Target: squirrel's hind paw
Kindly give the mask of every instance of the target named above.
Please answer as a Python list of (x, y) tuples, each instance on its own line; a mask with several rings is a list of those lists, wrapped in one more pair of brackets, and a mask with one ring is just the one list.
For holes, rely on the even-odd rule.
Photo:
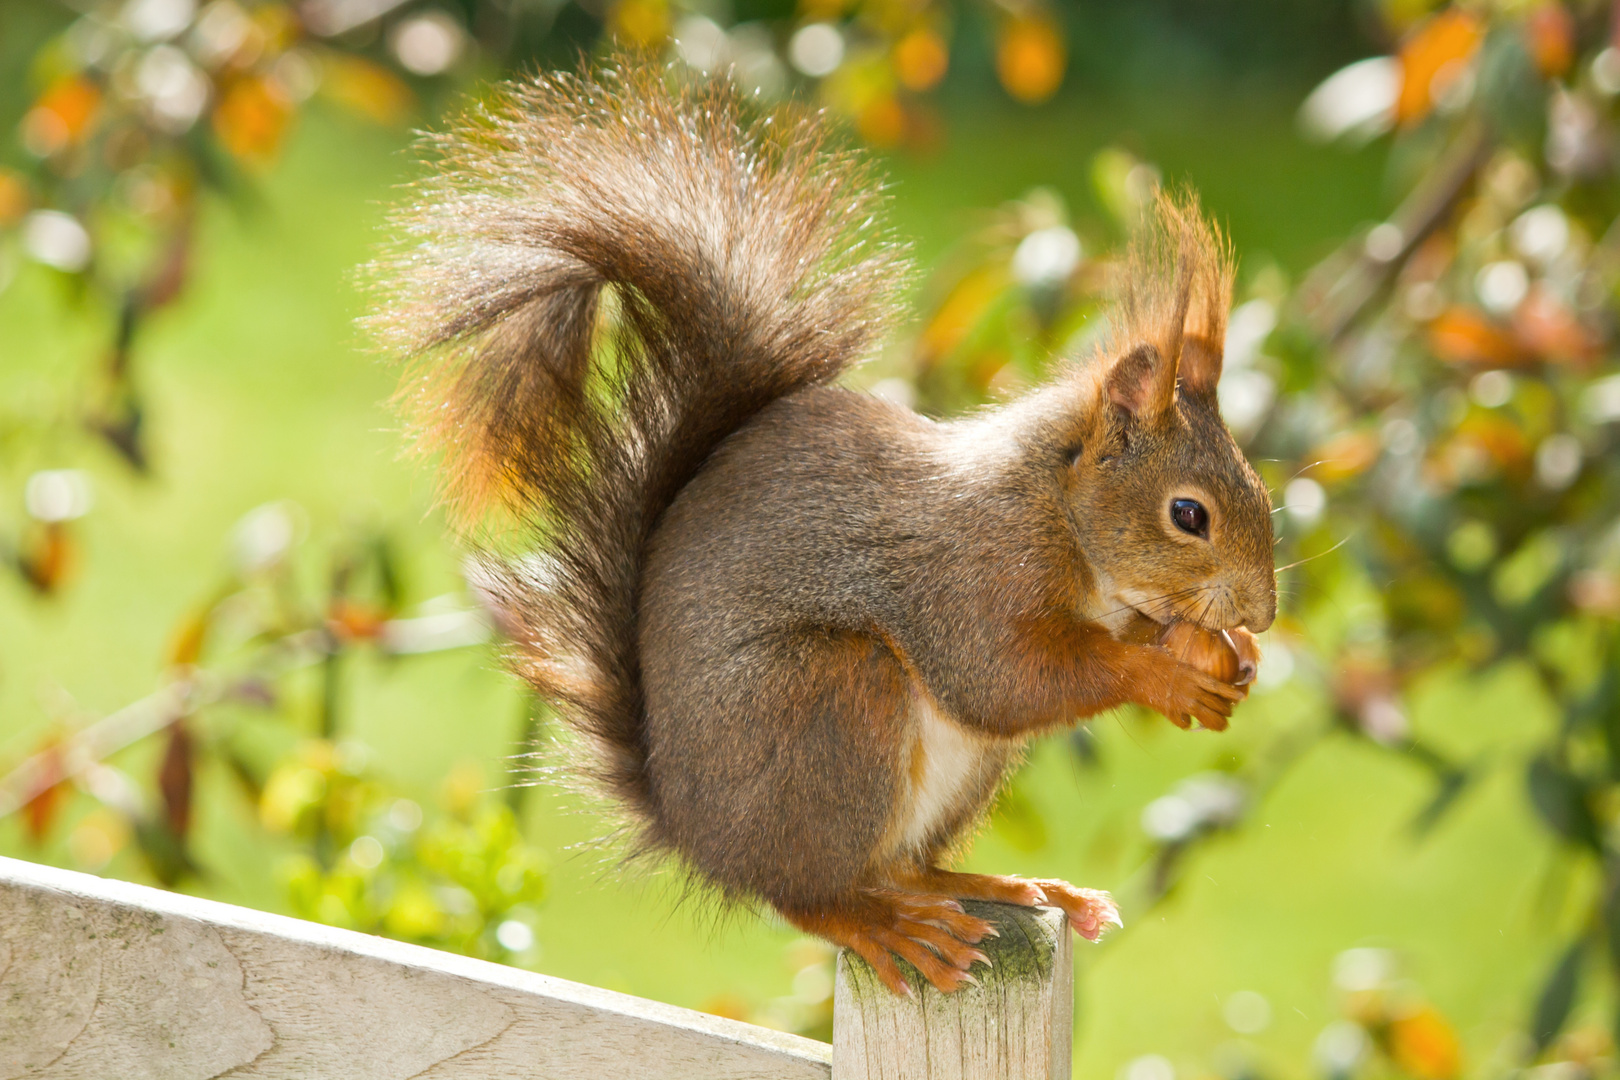
[(801, 913), (783, 912), (790, 922), (802, 929), (851, 950), (866, 960), (889, 989), (902, 996), (911, 996), (911, 990), (894, 957), (904, 958), (937, 989), (948, 994), (965, 984), (978, 985), (970, 970), (974, 963), (990, 964), (989, 957), (973, 946), (995, 932), (990, 923), (965, 913), (959, 902), (944, 896), (912, 894), (886, 889), (862, 889), (847, 900), (818, 911)]
[(1028, 906), (1053, 906), (1063, 910), (1074, 930), (1094, 943), (1105, 933), (1108, 926), (1123, 926), (1117, 905), (1108, 892), (1075, 887), (1059, 879), (1035, 879), (1006, 875), (969, 874), (932, 868), (914, 872), (900, 878), (899, 883), (907, 887), (937, 892), (957, 897)]
[(1063, 910), (1075, 931), (1089, 941), (1098, 942), (1109, 926), (1124, 928), (1116, 901), (1105, 891), (1075, 887), (1061, 880), (1043, 879), (1035, 881), (1046, 895), (1048, 903)]

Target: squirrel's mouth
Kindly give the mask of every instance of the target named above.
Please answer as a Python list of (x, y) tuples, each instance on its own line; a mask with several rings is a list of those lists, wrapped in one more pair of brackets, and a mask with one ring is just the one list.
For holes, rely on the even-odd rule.
[(1122, 640), (1152, 640), (1160, 634), (1163, 628), (1178, 619), (1178, 613), (1162, 600), (1155, 602), (1143, 598), (1134, 599), (1126, 593), (1115, 593), (1098, 603), (1103, 613), (1090, 615), (1091, 619), (1105, 628), (1114, 636)]
[[(1126, 632), (1138, 618), (1160, 628), (1178, 622), (1189, 622), (1215, 632), (1229, 627), (1219, 620), (1230, 611), (1230, 602), (1222, 602), (1221, 587), (1217, 585), (1164, 593), (1129, 587), (1102, 592), (1104, 599), (1098, 605), (1105, 613), (1092, 618), (1116, 635)], [(1139, 627), (1138, 633), (1146, 632), (1146, 627)]]
[(1129, 615), (1140, 616), (1162, 627), (1178, 622), (1188, 622), (1210, 631), (1219, 631), (1230, 628), (1222, 618), (1230, 608), (1229, 603), (1215, 602), (1220, 599), (1218, 594), (1213, 598), (1204, 590), (1155, 596), (1140, 595), (1136, 590), (1126, 590), (1117, 595), (1116, 604), (1128, 620)]
[(1179, 613), (1172, 607), (1161, 605), (1156, 606), (1142, 605), (1131, 605), (1131, 611), (1163, 626), (1177, 620)]
[(1186, 619), (1186, 615), (1179, 610), (1178, 596), (1150, 596), (1142, 594), (1137, 590), (1123, 590), (1115, 597), (1115, 604), (1123, 615), (1127, 613), (1142, 617), (1162, 626), (1176, 621)]

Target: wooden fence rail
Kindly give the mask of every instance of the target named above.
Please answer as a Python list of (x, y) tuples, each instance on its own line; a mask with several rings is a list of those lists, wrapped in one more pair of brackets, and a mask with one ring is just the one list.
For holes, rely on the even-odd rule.
[(858, 959), (840, 957), (833, 1045), (457, 955), (117, 881), (0, 858), (0, 1080), (188, 1080), (214, 1077), (381, 1080), (668, 1078), (672, 1080), (923, 1078), (1066, 1080), (1071, 1033), (1069, 941), (1057, 912), (986, 909), (1003, 928), (989, 950), (996, 965), (979, 986), (946, 998), (926, 988), (908, 1002), (887, 993)]

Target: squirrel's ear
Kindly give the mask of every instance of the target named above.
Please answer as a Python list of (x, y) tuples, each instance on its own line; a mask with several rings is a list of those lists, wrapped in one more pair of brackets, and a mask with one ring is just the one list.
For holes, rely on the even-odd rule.
[(1177, 374), (1174, 362), (1167, 360), (1157, 347), (1144, 342), (1114, 362), (1107, 376), (1106, 385), (1110, 400), (1138, 420), (1147, 421), (1159, 416), (1173, 404)]

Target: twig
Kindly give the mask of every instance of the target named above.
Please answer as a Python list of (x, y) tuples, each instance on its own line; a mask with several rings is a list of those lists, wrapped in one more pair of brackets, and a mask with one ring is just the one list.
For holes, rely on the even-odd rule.
[[(115, 753), (226, 696), (232, 683), (221, 675), (203, 670), (192, 670), (166, 686), (110, 714), (60, 743), (30, 756), (0, 780), (0, 818), (10, 815), (62, 782), (76, 778)], [(470, 609), (385, 622), (377, 641), (384, 652), (395, 654), (424, 654), (481, 644), (491, 637), (489, 622), (480, 609)], [(331, 649), (329, 636), (319, 631), (304, 631), (281, 638), (273, 647), (286, 657), (283, 671), (321, 661)]]
[(1394, 252), (1368, 252), (1364, 237), (1350, 241), (1309, 274), (1301, 291), (1303, 312), (1311, 326), (1330, 343), (1340, 340), (1420, 244), (1439, 225), (1486, 160), (1492, 144), (1486, 124), (1476, 119), (1467, 123), (1436, 167), (1429, 171), (1386, 223), (1394, 228), (1399, 241)]
[(60, 744), (31, 756), (0, 781), (0, 817), (11, 814), (61, 782), (75, 778), (111, 754), (165, 728), (202, 705), (218, 699), (219, 691), (217, 679), (198, 671), (128, 705), (93, 724)]

